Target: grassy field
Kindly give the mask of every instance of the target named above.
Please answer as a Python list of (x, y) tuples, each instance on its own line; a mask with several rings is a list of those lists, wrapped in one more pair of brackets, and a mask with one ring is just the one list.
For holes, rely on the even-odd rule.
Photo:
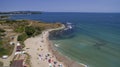
[(14, 46), (13, 45), (9, 45), (9, 42), (6, 40), (0, 40), (0, 57), (2, 57), (4, 55), (10, 55), (12, 53)]
[(6, 38), (4, 33), (5, 31), (5, 30), (0, 28), (0, 57), (4, 55), (10, 55), (12, 52), (12, 50), (14, 46), (9, 45), (9, 39), (7, 37)]

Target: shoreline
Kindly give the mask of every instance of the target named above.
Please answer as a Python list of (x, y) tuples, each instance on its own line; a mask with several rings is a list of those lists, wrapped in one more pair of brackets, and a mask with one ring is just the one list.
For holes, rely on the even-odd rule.
[[(82, 63), (79, 63), (73, 60), (66, 56), (62, 54), (57, 50), (56, 51), (55, 47), (53, 43), (49, 38), (49, 37), (46, 38), (48, 42), (48, 49), (54, 56), (55, 54), (56, 59), (61, 62), (63, 62), (63, 63), (65, 66), (66, 67), (88, 67), (88, 66)], [(66, 28), (64, 27), (60, 29), (59, 30)], [(54, 31), (55, 30), (52, 30), (48, 32)], [(50, 34), (49, 32), (48, 37)], [(65, 61), (63, 61), (63, 60), (64, 60)]]
[[(73, 60), (62, 54), (58, 51), (56, 50), (52, 42), (53, 41), (51, 41), (48, 39), (49, 44), (48, 45), (49, 48), (48, 49), (54, 56), (55, 54), (56, 59), (61, 62), (63, 62), (63, 63), (65, 66), (66, 67), (86, 67), (88, 66), (82, 63), (79, 63)], [(63, 60), (64, 60), (65, 61), (63, 61)]]
[[(60, 53), (60, 52), (54, 49), (54, 45), (53, 45), (52, 41), (49, 40), (49, 34), (50, 36), (49, 32), (56, 30), (60, 30), (65, 28), (65, 27), (63, 24), (60, 28), (52, 29), (48, 29), (43, 31), (42, 34), (39, 35), (34, 37), (29, 38), (24, 41), (25, 45), (26, 50), (25, 48), (25, 50), (31, 57), (30, 61), (32, 66), (30, 67), (38, 67), (39, 66), (46, 67), (50, 64), (46, 61), (41, 61), (39, 60), (40, 56), (39, 58), (40, 51), (42, 54), (41, 55), (47, 54), (46, 53), (51, 55), (52, 56), (53, 56), (52, 60), (53, 59), (58, 63), (63, 65), (63, 67), (87, 67), (87, 66), (81, 63), (75, 62), (77, 61), (72, 60), (69, 58), (68, 58), (65, 56), (61, 54)], [(45, 45), (40, 45), (43, 47), (43, 51), (44, 52), (37, 50), (42, 48), (40, 46), (39, 48), (40, 44), (44, 44)], [(42, 42), (40, 42), (40, 40), (44, 40), (44, 43)], [(34, 46), (35, 45), (37, 46)], [(30, 49), (27, 49), (28, 48)]]

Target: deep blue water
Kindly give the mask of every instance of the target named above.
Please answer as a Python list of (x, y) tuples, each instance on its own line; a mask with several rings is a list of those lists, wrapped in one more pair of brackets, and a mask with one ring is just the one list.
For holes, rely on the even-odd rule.
[(46, 13), (33, 15), (13, 15), (12, 14), (11, 19), (26, 19), (39, 20), (44, 21), (49, 23), (52, 22), (60, 22), (64, 23), (68, 22), (72, 23), (73, 27), (73, 29), (69, 31), (61, 31), (63, 32), (57, 31), (59, 32), (53, 35), (55, 36), (52, 36), (54, 44), (56, 44), (59, 46), (57, 47), (56, 47), (62, 54), (66, 55), (72, 59), (77, 60), (75, 61), (81, 62), (88, 65), (90, 67), (120, 67), (120, 13), (77, 13), (71, 12), (73, 13), (53, 12), (49, 13), (50, 12)]

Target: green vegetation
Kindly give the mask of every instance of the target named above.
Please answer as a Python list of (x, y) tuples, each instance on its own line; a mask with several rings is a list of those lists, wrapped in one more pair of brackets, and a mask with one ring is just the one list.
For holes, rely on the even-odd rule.
[(18, 40), (22, 45), (22, 47), (25, 47), (24, 42), (28, 37), (29, 36), (25, 33), (23, 33), (18, 36)]
[(2, 18), (7, 18), (9, 16), (0, 16)]
[(31, 26), (29, 26), (25, 28), (25, 33), (30, 37), (36, 32), (35, 28)]
[(1, 16), (0, 17), (1, 20), (8, 19), (10, 17), (8, 16), (3, 16), (5, 15)]
[(43, 28), (37, 27), (35, 27), (35, 32), (33, 36), (38, 35), (42, 33)]
[(23, 33), (18, 36), (18, 41), (21, 41), (19, 42), (23, 44), (23, 48), (25, 46), (23, 42), (29, 37), (35, 36), (36, 35), (41, 34), (41, 30), (42, 31), (40, 27), (27, 26), (25, 27), (25, 31), (21, 32)]
[(0, 39), (2, 35), (3, 36), (5, 35), (3, 34), (5, 31), (5, 30), (0, 28)]
[(12, 53), (13, 47), (14, 46), (9, 45), (7, 41), (3, 39), (1, 40), (0, 41), (0, 57), (2, 57), (4, 55), (10, 55)]
[(23, 24), (28, 24), (27, 20), (0, 20), (0, 24), (4, 24), (3, 25), (5, 24), (10, 25), (10, 24), (14, 26), (15, 26), (15, 24), (26, 26)]
[(0, 40), (0, 47), (2, 47), (3, 42), (4, 41)]
[(7, 55), (9, 51), (8, 51), (4, 48), (1, 47), (0, 50), (1, 51), (0, 56)]
[(41, 14), (41, 12), (39, 11), (14, 11), (10, 12), (0, 12), (0, 14)]
[(26, 33), (24, 33), (18, 36), (18, 41), (23, 41), (27, 39), (28, 37)]
[(25, 27), (25, 33), (26, 33), (28, 37), (35, 36), (41, 34), (42, 30), (42, 29), (43, 28), (39, 27), (27, 26), (29, 27)]
[(25, 60), (26, 64), (30, 65), (29, 67), (31, 67), (30, 61), (30, 55), (28, 53), (24, 53), (27, 55), (26, 62)]
[(21, 33), (24, 32), (24, 28), (26, 27), (23, 26), (19, 26), (19, 27), (15, 29), (15, 32)]
[(4, 32), (6, 31), (4, 29), (0, 28), (0, 57), (2, 57), (4, 55), (10, 55), (12, 53), (13, 47), (14, 46), (9, 45), (9, 39), (3, 36), (5, 36)]
[[(51, 23), (50, 25), (50, 23), (46, 23), (38, 21), (26, 20), (0, 20), (0, 21), (1, 26), (5, 27), (4, 26), (9, 29), (11, 29), (15, 32), (13, 33), (18, 33), (19, 34), (18, 39), (18, 41), (22, 44), (23, 48), (25, 46), (24, 43), (24, 42), (27, 38), (35, 36), (41, 34), (42, 31), (46, 29), (57, 28), (61, 26), (61, 24), (59, 23), (54, 23), (56, 24)], [(14, 47), (10, 45), (9, 44), (10, 41), (9, 38), (5, 38), (3, 37), (2, 36), (3, 35), (5, 31), (4, 28), (2, 29), (0, 29), (0, 52), (1, 50), (0, 55), (0, 56), (4, 55), (7, 54), (5, 55), (10, 55), (11, 54)], [(3, 38), (1, 40), (1, 37)]]
[(3, 66), (3, 62), (0, 62), (0, 66)]
[(5, 31), (5, 30), (0, 28), (0, 33), (6, 32)]

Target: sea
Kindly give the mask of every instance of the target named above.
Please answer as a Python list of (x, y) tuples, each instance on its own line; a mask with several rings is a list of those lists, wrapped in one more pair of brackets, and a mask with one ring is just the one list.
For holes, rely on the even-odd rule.
[(11, 19), (26, 19), (43, 21), (46, 23), (52, 23), (59, 22), (64, 24), (67, 25), (68, 23), (71, 24), (72, 27), (70, 29), (66, 29), (54, 32), (51, 33), (50, 40), (52, 40), (56, 49), (57, 50), (62, 54), (68, 57), (73, 60), (77, 61), (77, 62), (85, 64), (89, 67), (120, 67), (120, 13), (89, 13), (71, 12), (44, 12), (41, 14), (21, 15), (10, 15), (11, 17)]

